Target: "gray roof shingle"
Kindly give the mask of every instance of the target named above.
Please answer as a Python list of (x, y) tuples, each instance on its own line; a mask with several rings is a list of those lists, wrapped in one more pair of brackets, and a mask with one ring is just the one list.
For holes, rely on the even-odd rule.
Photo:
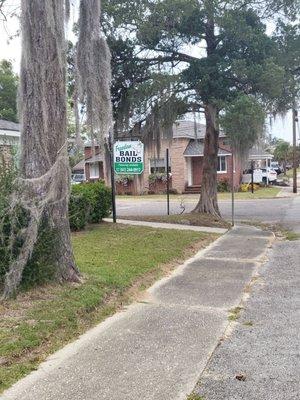
[(14, 131), (19, 132), (20, 130), (20, 124), (13, 122), (0, 119), (0, 129), (10, 131)]
[[(188, 138), (192, 139), (196, 137), (200, 139), (205, 137), (206, 126), (202, 123), (196, 122), (189, 120), (180, 120), (175, 122), (173, 126), (173, 138)], [(220, 130), (220, 137), (224, 137), (226, 136), (224, 132)]]
[[(204, 144), (202, 141), (196, 140), (190, 140), (189, 144), (188, 144), (186, 149), (183, 155), (188, 157), (191, 156), (203, 156), (204, 154)], [(228, 151), (220, 148), (219, 149), (218, 155), (222, 155), (227, 156), (225, 155), (230, 155), (232, 154)]]

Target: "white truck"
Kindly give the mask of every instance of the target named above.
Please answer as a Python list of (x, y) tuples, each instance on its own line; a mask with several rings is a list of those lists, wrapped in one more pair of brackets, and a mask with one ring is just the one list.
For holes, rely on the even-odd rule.
[[(277, 175), (276, 171), (269, 167), (268, 168), (256, 169), (254, 169), (253, 174), (253, 182), (257, 184), (263, 183), (266, 184), (268, 183), (275, 184), (277, 180)], [(252, 173), (251, 169), (245, 170), (242, 178), (242, 182), (245, 183), (251, 183), (252, 176), (251, 171)]]

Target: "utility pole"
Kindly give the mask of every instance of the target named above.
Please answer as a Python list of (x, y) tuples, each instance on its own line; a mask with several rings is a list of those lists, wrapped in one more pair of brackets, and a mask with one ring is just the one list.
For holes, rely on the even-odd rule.
[(170, 215), (170, 183), (169, 166), (169, 150), (167, 147), (166, 152), (166, 160), (167, 184), (167, 215)]
[(233, 149), (232, 150), (232, 158), (231, 175), (231, 191), (232, 209), (232, 225), (234, 228), (235, 224), (235, 195), (234, 180), (235, 166), (234, 162), (234, 158)]
[(298, 121), (298, 113), (296, 109), (296, 108), (295, 104), (292, 111), (293, 115), (293, 193), (297, 194), (297, 143), (296, 128), (296, 124)]

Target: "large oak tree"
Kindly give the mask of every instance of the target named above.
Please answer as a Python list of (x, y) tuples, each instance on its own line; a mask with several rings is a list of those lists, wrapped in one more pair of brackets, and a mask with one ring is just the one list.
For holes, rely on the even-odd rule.
[[(9, 209), (4, 211), (0, 226), (0, 245), (4, 244), (7, 249), (9, 267), (5, 279), (4, 298), (14, 294), (23, 277), (23, 273), (30, 263), (33, 257), (37, 257), (37, 262), (45, 262), (43, 255), (47, 246), (51, 246), (47, 262), (54, 270), (55, 278), (59, 281), (78, 281), (80, 277), (74, 258), (70, 238), (70, 231), (68, 217), (68, 204), (70, 188), (70, 174), (67, 147), (67, 128), (66, 59), (67, 45), (65, 37), (65, 23), (70, 11), (70, 4), (68, 0), (21, 0), (21, 11), (22, 57), (20, 79), (20, 103), (21, 147), (20, 175), (16, 182)], [(88, 123), (93, 134), (107, 134), (111, 123), (110, 84), (110, 54), (100, 30), (100, 0), (80, 0), (79, 37), (77, 48), (78, 93), (87, 106)], [(36, 249), (42, 247), (41, 255), (36, 253)]]
[[(263, 21), (258, 1), (246, 2), (242, 1), (202, 0), (162, 0), (158, 1), (142, 0), (132, 0), (127, 2), (104, 1), (104, 11), (109, 12), (113, 15), (112, 24), (118, 27), (121, 34), (127, 33), (136, 47), (135, 58), (136, 62), (147, 62), (150, 67), (157, 65), (165, 74), (176, 78), (176, 84), (170, 86), (178, 99), (188, 99), (186, 110), (190, 111), (189, 105), (193, 104), (194, 110), (200, 110), (204, 113), (206, 121), (206, 132), (204, 150), (204, 163), (201, 196), (195, 211), (220, 216), (217, 200), (217, 159), (220, 115), (242, 96), (248, 96), (252, 99), (248, 104), (254, 104), (254, 111), (259, 104), (263, 107), (271, 107), (274, 101), (282, 95), (284, 70), (276, 58), (277, 49), (275, 41), (266, 34), (266, 26)], [(264, 10), (267, 16), (269, 7)]]

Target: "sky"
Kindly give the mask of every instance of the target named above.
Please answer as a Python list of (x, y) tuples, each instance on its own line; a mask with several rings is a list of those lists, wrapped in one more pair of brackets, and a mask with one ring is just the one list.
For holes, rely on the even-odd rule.
[[(12, 61), (15, 72), (18, 73), (20, 64), (21, 54), (21, 40), (19, 35), (17, 35), (19, 28), (19, 18), (15, 17), (9, 17), (5, 23), (0, 17), (0, 59), (7, 59)], [(278, 117), (270, 124), (269, 119), (266, 123), (267, 132), (268, 132), (273, 136), (292, 142), (292, 114), (290, 111), (284, 118)], [(6, 11), (10, 13), (16, 11), (18, 13), (20, 0), (7, 0)], [(76, 15), (72, 15), (70, 25), (74, 25), (71, 23), (76, 20)], [(67, 34), (71, 40), (72, 34), (69, 29)], [(73, 0), (75, 3), (77, 0)]]

